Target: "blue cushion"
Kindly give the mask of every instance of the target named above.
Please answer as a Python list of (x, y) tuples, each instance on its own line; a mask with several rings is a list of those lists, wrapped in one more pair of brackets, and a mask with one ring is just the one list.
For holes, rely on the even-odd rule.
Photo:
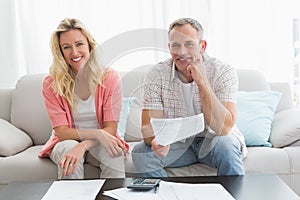
[(118, 133), (120, 137), (124, 139), (126, 129), (126, 125), (128, 117), (128, 116), (130, 109), (131, 106), (134, 101), (134, 97), (123, 97), (122, 100), (122, 107), (120, 115), (120, 119), (118, 125)]
[(237, 105), (237, 120), (236, 124), (244, 136), (245, 140), (247, 146), (265, 146), (269, 147), (273, 145), (269, 141), (271, 130), (272, 121), (276, 110), (277, 105), (281, 97), (281, 93), (274, 91), (257, 91), (245, 92), (242, 91), (238, 92)]

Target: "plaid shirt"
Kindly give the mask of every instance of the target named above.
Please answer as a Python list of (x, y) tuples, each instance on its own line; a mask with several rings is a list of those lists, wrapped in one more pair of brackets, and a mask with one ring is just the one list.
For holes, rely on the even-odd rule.
[[(184, 101), (184, 94), (181, 85), (181, 81), (176, 75), (177, 72), (172, 59), (168, 59), (155, 65), (146, 75), (144, 84), (143, 103), (143, 109), (158, 110), (163, 110), (165, 119), (166, 118), (188, 117), (186, 105)], [(235, 69), (228, 65), (223, 64), (214, 58), (209, 57), (206, 53), (202, 55), (206, 66), (206, 72), (208, 80), (217, 98), (222, 102), (231, 102), (236, 103), (237, 99), (238, 83), (238, 77)], [(193, 105), (188, 106), (193, 106), (196, 115), (202, 113), (200, 94), (197, 86), (195, 82), (192, 82), (193, 96)], [(232, 130), (232, 133), (237, 137), (241, 144), (241, 148), (244, 158), (247, 152), (245, 142), (243, 136), (235, 125)], [(212, 131), (206, 123), (205, 130), (199, 135), (204, 137), (207, 133)]]

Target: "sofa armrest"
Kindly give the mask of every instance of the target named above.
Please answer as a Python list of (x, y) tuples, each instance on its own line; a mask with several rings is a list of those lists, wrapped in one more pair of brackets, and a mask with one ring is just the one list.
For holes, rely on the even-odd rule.
[(287, 109), (283, 111), (276, 113), (274, 116), (272, 124), (272, 129), (270, 137), (270, 141), (274, 147), (283, 147), (288, 146), (293, 143), (299, 140), (300, 140), (300, 110), (293, 108), (291, 109)]
[(13, 89), (0, 89), (0, 118), (2, 118), (8, 121), (10, 121), (11, 105), (12, 93)]
[(10, 156), (16, 154), (33, 145), (32, 139), (24, 132), (21, 130), (17, 128), (4, 119), (0, 119), (0, 156)]

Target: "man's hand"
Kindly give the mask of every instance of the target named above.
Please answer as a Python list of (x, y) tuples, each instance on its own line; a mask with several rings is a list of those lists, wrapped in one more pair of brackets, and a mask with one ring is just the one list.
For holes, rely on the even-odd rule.
[(193, 56), (193, 60), (187, 68), (186, 70), (191, 74), (192, 78), (198, 86), (206, 79), (207, 79), (206, 74), (206, 66), (203, 60), (203, 58), (201, 54), (195, 53)]
[(159, 145), (156, 140), (155, 138), (154, 138), (151, 143), (151, 148), (156, 156), (161, 157), (166, 157), (170, 149), (170, 145), (164, 146)]

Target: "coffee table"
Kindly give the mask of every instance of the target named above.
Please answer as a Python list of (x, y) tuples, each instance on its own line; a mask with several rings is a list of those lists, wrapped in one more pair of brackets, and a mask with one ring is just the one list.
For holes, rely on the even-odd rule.
[[(279, 200), (286, 199), (293, 200), (300, 199), (280, 178), (275, 175), (246, 175), (244, 176), (212, 176), (190, 177), (173, 177), (163, 178), (162, 180), (175, 182), (196, 183), (219, 183), (223, 185), (236, 200), (251, 200), (255, 199), (272, 200)], [(11, 182), (0, 190), (0, 199), (11, 200), (40, 200), (47, 191), (53, 182), (54, 181), (18, 181), (16, 182)], [(111, 200), (112, 198), (103, 195), (103, 191), (124, 187), (132, 182), (134, 178), (126, 178), (124, 179), (107, 179), (105, 183), (99, 192), (96, 198), (98, 200)]]

